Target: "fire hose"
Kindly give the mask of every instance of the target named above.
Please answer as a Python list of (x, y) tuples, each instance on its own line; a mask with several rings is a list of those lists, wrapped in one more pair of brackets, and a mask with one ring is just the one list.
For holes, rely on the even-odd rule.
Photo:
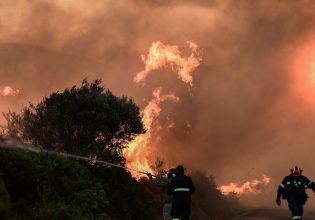
[(110, 167), (115, 167), (123, 169), (129, 171), (137, 172), (137, 173), (154, 176), (155, 175), (153, 175), (146, 171), (142, 171), (134, 168), (126, 167), (125, 166), (113, 163), (103, 160), (101, 160), (94, 158), (82, 156), (71, 154), (60, 152), (53, 151), (49, 150), (45, 150), (41, 148), (30, 145), (22, 144), (14, 140), (5, 140), (0, 142), (0, 146), (3, 147), (13, 149), (22, 150), (30, 152), (39, 153), (45, 153), (53, 155), (63, 156), (69, 158), (73, 158), (79, 160), (83, 160), (87, 162), (90, 162), (94, 164), (99, 164), (104, 165)]

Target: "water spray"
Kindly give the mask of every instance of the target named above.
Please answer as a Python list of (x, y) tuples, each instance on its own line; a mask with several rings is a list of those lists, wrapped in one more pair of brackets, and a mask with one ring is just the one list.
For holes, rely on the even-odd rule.
[(104, 165), (110, 167), (115, 167), (120, 168), (125, 170), (147, 175), (150, 173), (146, 171), (142, 171), (134, 168), (127, 167), (117, 164), (102, 160), (101, 160), (94, 158), (82, 156), (71, 154), (49, 150), (46, 150), (42, 148), (20, 143), (14, 140), (11, 140), (7, 139), (9, 140), (0, 141), (0, 147), (11, 149), (22, 150), (29, 152), (38, 153), (45, 153), (53, 155), (61, 156), (69, 158), (73, 158), (77, 160), (82, 160), (88, 162), (92, 164), (99, 164)]

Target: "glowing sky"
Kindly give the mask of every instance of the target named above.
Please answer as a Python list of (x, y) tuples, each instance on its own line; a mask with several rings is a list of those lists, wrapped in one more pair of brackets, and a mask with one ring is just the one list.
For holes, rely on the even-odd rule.
[[(306, 174), (315, 180), (315, 175), (312, 171), (315, 140), (315, 103), (314, 62), (315, 2), (311, 0), (296, 0), (278, 1), (271, 0), (257, 1), (253, 5), (251, 0), (234, 1), (230, 0), (158, 0), (154, 1), (140, 0), (103, 0), (95, 1), (75, 0), (1, 0), (0, 5), (0, 91), (7, 86), (20, 93), (13, 96), (0, 96), (0, 112), (19, 111), (29, 101), (37, 103), (44, 95), (78, 84), (86, 77), (91, 80), (102, 78), (104, 85), (118, 95), (132, 96), (143, 109), (152, 97), (152, 91), (162, 85), (164, 94), (175, 93), (180, 102), (162, 102), (163, 111), (159, 119), (162, 128), (154, 141), (158, 155), (172, 165), (182, 163), (191, 169), (200, 169), (214, 174), (219, 183), (257, 179), (263, 174), (270, 176), (274, 187), (295, 163), (304, 168)], [(183, 46), (189, 40), (195, 41), (202, 50), (202, 64), (194, 71), (193, 87), (178, 79), (177, 75), (166, 69), (157, 69), (147, 75), (145, 86), (134, 83), (134, 76), (146, 68), (141, 60), (141, 54), (147, 55), (152, 42), (160, 41), (166, 44)], [(1, 125), (6, 122), (1, 118)]]

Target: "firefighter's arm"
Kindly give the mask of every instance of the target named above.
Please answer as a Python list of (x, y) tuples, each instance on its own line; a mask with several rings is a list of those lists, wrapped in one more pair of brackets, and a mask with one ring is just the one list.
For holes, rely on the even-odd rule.
[(154, 179), (151, 179), (151, 182), (155, 185), (159, 187), (164, 187), (168, 186), (169, 181), (168, 183), (167, 180), (161, 179), (156, 179), (158, 178)]
[(281, 204), (281, 196), (282, 196), (284, 192), (286, 187), (285, 188), (285, 184), (286, 178), (284, 178), (282, 182), (280, 184), (277, 191), (276, 203), (280, 206)]
[(167, 193), (168, 195), (172, 195), (174, 191), (174, 179), (172, 179), (170, 184), (169, 184)]
[(150, 182), (159, 187), (163, 187), (167, 186), (168, 183), (162, 179), (155, 178), (154, 179), (152, 174), (148, 172), (148, 173), (145, 174), (149, 177), (147, 178), (149, 178)]
[(315, 184), (312, 180), (311, 182), (306, 176), (305, 178), (305, 187), (308, 188), (312, 189), (313, 192), (315, 192)]
[(277, 194), (276, 202), (279, 207), (281, 204), (281, 197), (278, 195)]
[(280, 184), (278, 188), (277, 193), (276, 202), (278, 205), (279, 207), (281, 205), (281, 201), (282, 189), (282, 185)]
[(276, 202), (279, 207), (281, 204), (281, 196), (278, 192), (275, 202), (276, 200)]
[(285, 177), (279, 185), (277, 192), (277, 198), (281, 198), (281, 197), (284, 193), (286, 191), (286, 187), (287, 177)]
[(315, 194), (315, 183), (314, 182), (310, 182), (310, 183), (308, 187), (308, 188), (312, 189), (312, 190)]

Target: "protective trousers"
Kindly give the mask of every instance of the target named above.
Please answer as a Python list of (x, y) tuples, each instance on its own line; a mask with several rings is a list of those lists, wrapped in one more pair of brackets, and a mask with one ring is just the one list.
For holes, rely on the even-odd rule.
[(289, 208), (292, 213), (292, 219), (302, 219), (303, 213), (303, 208), (304, 202), (302, 198), (294, 197), (288, 197), (287, 199)]
[(189, 220), (189, 215), (188, 217), (184, 217), (176, 218), (173, 217), (172, 220)]
[(171, 210), (172, 206), (171, 203), (165, 203), (163, 206), (163, 219), (166, 220), (172, 220), (171, 214)]
[(172, 220), (189, 220), (190, 216), (190, 201), (180, 200), (174, 200), (172, 206), (172, 210), (171, 214), (172, 216)]

